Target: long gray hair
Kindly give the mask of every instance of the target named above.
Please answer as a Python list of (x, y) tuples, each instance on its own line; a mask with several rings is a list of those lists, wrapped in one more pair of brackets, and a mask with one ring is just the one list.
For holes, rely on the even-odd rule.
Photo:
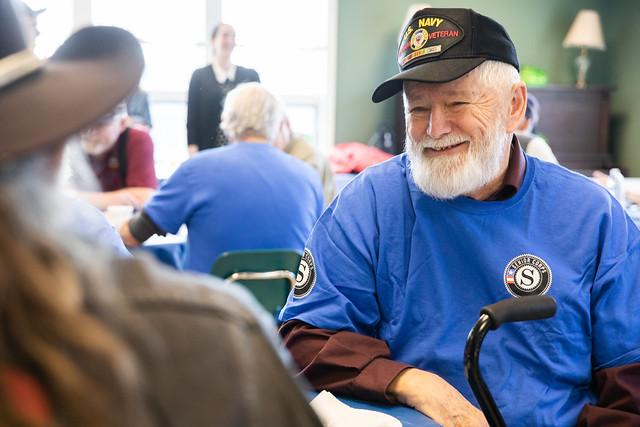
[[(88, 253), (70, 235), (56, 236), (57, 221), (65, 211), (51, 186), (51, 153), (41, 153), (9, 164), (0, 164), (0, 325), (0, 369), (12, 369), (28, 373), (42, 386), (53, 410), (49, 425), (87, 426), (146, 425), (145, 418), (140, 409), (144, 407), (136, 359), (124, 339), (88, 309), (89, 287), (102, 294), (99, 299), (105, 302), (105, 312), (116, 306), (117, 294), (102, 298), (111, 288), (109, 275), (94, 254), (91, 261), (77, 254)], [(24, 422), (5, 397), (1, 396), (0, 425), (18, 425)]]

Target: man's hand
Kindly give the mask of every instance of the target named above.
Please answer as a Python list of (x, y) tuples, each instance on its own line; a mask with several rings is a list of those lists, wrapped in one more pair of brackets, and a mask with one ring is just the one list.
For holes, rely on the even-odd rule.
[(636, 204), (640, 204), (640, 193), (635, 191), (627, 191), (625, 194), (626, 197), (629, 202)]
[(419, 369), (411, 368), (400, 373), (388, 387), (387, 392), (401, 403), (414, 408), (428, 416), (438, 423), (446, 427), (452, 426), (463, 427), (489, 426), (486, 419), (481, 411), (464, 398), (456, 389), (439, 376)]
[(134, 208), (139, 209), (149, 200), (155, 191), (155, 189), (143, 187), (130, 187), (122, 189), (106, 192), (78, 192), (77, 196), (101, 210), (106, 210), (108, 206), (119, 205), (133, 206)]
[(609, 175), (598, 170), (594, 170), (592, 174), (592, 178), (598, 183), (604, 187), (606, 188), (608, 183)]
[(129, 220), (121, 225), (118, 231), (124, 243), (128, 247), (135, 247), (140, 246), (141, 242), (134, 238), (130, 231), (129, 224)]

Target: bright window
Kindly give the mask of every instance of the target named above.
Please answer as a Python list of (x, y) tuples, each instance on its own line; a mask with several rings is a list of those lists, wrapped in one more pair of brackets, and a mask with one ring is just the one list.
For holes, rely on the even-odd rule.
[(205, 23), (204, 14), (205, 0), (182, 0), (178, 2), (165, 2), (150, 0), (91, 0), (92, 22), (96, 25), (115, 25), (126, 29), (133, 33), (141, 42), (145, 56), (146, 66), (141, 84), (148, 92), (186, 92), (192, 70), (201, 65), (204, 57), (202, 40)]
[(141, 42), (146, 62), (145, 70), (140, 86), (149, 93), (151, 115), (153, 126), (151, 133), (155, 148), (156, 172), (160, 179), (166, 178), (188, 157), (186, 145), (186, 93), (192, 71), (202, 65), (206, 57), (203, 39), (205, 35), (205, 0), (183, 0), (179, 2), (161, 2), (150, 0), (91, 0), (91, 20), (96, 25), (115, 25), (126, 29), (133, 33)]
[(329, 95), (329, 32), (330, 0), (282, 0), (266, 1), (244, 0), (222, 0), (221, 18), (235, 27), (237, 44), (233, 59), (235, 63), (257, 69), (263, 83), (282, 98), (286, 104), (294, 131), (304, 134), (315, 144), (322, 147), (329, 145), (326, 119), (328, 115), (327, 102)]
[(37, 17), (37, 26), (40, 34), (36, 39), (35, 48), (35, 52), (39, 57), (44, 58), (51, 56), (59, 45), (71, 34), (73, 26), (73, 0), (57, 0), (48, 2), (41, 0), (33, 0), (25, 2), (34, 10), (47, 9)]
[(159, 178), (167, 178), (187, 157), (186, 130), (186, 104), (188, 84), (193, 70), (205, 65), (210, 52), (210, 33), (213, 26), (221, 20), (234, 26), (237, 34), (237, 46), (232, 58), (234, 63), (256, 69), (265, 85), (285, 102), (294, 130), (308, 136), (311, 142), (323, 148), (333, 143), (333, 102), (331, 65), (333, 56), (330, 30), (334, 27), (336, 0), (184, 0), (177, 2), (146, 0), (26, 0), (34, 9), (47, 7), (39, 19), (41, 35), (36, 42), (37, 53), (48, 57), (72, 30), (88, 23), (119, 26), (131, 31), (141, 42), (147, 63), (140, 87), (149, 93), (150, 104), (153, 126), (151, 133), (156, 149), (156, 168)]

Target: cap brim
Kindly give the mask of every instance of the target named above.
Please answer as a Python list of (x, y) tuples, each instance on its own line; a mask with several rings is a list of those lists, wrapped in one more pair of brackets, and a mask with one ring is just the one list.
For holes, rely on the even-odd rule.
[(434, 61), (415, 66), (392, 77), (381, 84), (376, 88), (372, 96), (372, 101), (376, 103), (383, 101), (400, 92), (403, 87), (403, 81), (416, 81), (428, 83), (445, 83), (456, 79), (462, 76), (478, 66), (488, 59), (484, 58), (453, 58)]
[[(84, 28), (82, 40), (75, 40), (62, 57), (49, 60), (40, 70), (5, 88), (0, 91), (0, 161), (4, 161), (51, 144), (58, 143), (91, 123), (114, 107), (136, 88), (144, 66), (141, 49), (135, 38), (123, 30), (112, 28)], [(100, 38), (102, 42), (95, 44), (92, 38)]]

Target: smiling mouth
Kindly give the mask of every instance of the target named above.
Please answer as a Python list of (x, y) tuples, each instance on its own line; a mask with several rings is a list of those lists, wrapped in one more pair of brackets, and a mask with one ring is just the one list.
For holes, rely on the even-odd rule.
[(425, 150), (432, 152), (441, 153), (449, 151), (461, 146), (466, 143), (467, 143), (467, 141), (464, 141), (451, 145), (443, 147), (426, 147)]

